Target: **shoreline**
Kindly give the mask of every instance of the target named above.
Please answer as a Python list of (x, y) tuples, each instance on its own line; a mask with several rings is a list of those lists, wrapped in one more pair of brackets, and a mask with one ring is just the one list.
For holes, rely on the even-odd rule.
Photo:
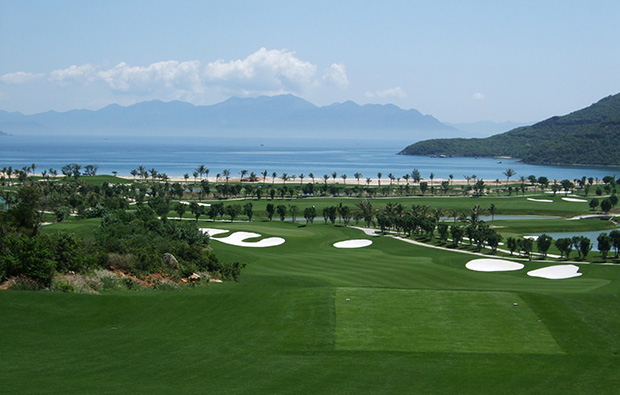
[[(314, 183), (310, 177), (304, 177), (302, 182), (299, 177), (285, 180), (280, 177), (275, 177), (267, 176), (264, 182), (262, 176), (259, 176), (257, 181), (249, 181), (249, 178), (233, 177), (229, 177), (228, 183), (238, 183), (256, 185), (281, 184), (294, 185), (309, 184), (307, 183), (321, 184), (351, 186), (358, 186), (358, 181), (354, 178), (347, 178), (346, 182), (341, 178), (334, 179), (330, 177), (327, 181), (323, 178), (315, 177)], [(367, 183), (367, 178), (360, 178), (359, 183), (359, 187), (370, 186), (407, 186), (419, 186), (421, 182), (427, 182), (429, 187), (439, 187), (442, 182), (448, 181), (452, 185), (474, 185), (476, 181), (472, 180), (468, 181), (463, 179), (446, 179), (434, 178), (431, 184), (430, 179), (423, 179), (419, 182), (415, 182), (411, 180), (407, 181), (403, 179), (393, 179), (391, 184), (389, 178), (370, 178), (370, 183)], [(173, 176), (169, 176), (167, 181), (174, 182), (179, 182), (191, 184), (199, 183), (205, 180), (210, 183), (217, 184), (226, 183), (225, 178), (219, 177), (216, 181), (216, 177), (198, 177), (195, 182), (192, 176), (186, 181), (184, 177)], [(499, 180), (499, 182), (484, 180), (485, 185), (507, 185), (519, 183), (519, 180)], [(116, 177), (132, 181), (138, 181), (141, 179), (130, 176), (125, 176), (117, 175)], [(532, 186), (528, 181), (525, 185)]]

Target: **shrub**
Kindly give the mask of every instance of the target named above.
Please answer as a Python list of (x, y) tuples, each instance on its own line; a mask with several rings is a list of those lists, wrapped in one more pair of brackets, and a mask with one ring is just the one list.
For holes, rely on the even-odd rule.
[(39, 283), (30, 278), (23, 276), (19, 276), (14, 278), (9, 281), (9, 289), (14, 290), (33, 291), (37, 291), (43, 288)]

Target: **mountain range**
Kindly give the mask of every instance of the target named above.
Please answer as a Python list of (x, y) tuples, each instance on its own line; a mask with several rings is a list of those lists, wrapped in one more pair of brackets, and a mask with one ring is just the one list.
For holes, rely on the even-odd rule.
[(0, 111), (0, 128), (11, 134), (93, 134), (176, 135), (225, 136), (316, 137), (409, 139), (415, 141), (431, 135), (438, 137), (454, 137), (464, 134), (457, 129), (442, 123), (430, 115), (424, 115), (415, 109), (405, 110), (391, 104), (383, 105), (374, 104), (360, 105), (350, 101), (320, 107), (293, 95), (280, 95), (252, 98), (232, 98), (217, 104), (206, 106), (197, 106), (181, 101), (163, 102), (157, 100), (139, 103), (125, 107), (115, 104), (109, 105), (99, 110), (73, 110), (65, 112), (52, 111), (29, 115), (16, 112)]
[(555, 116), (530, 126), (517, 128), (507, 132), (486, 138), (476, 138), (436, 139), (420, 141), (405, 148), (399, 153), (405, 155), (439, 155), (469, 157), (496, 157), (503, 156), (519, 158), (525, 163), (563, 165), (587, 165), (620, 166), (620, 93), (602, 99), (588, 107), (563, 116)]

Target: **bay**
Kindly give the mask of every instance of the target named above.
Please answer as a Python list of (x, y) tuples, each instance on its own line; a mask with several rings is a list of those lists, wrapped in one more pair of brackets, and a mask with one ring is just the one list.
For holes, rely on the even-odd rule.
[(192, 177), (193, 171), (202, 164), (209, 168), (211, 177), (228, 169), (232, 177), (238, 176), (243, 169), (258, 175), (266, 169), (270, 177), (273, 171), (279, 176), (286, 172), (289, 176), (304, 174), (308, 180), (311, 172), (318, 179), (336, 172), (339, 179), (342, 174), (348, 175), (347, 183), (356, 183), (354, 173), (362, 173), (362, 182), (367, 178), (378, 178), (379, 172), (386, 181), (390, 172), (397, 179), (417, 168), (423, 179), (429, 179), (432, 172), (436, 179), (448, 179), (450, 174), (457, 180), (474, 175), (489, 182), (506, 177), (502, 174), (508, 167), (516, 171), (513, 180), (521, 176), (545, 176), (552, 180), (573, 179), (585, 177), (602, 178), (607, 175), (620, 174), (620, 168), (560, 166), (541, 166), (524, 164), (515, 159), (467, 158), (438, 158), (396, 155), (411, 141), (371, 139), (348, 140), (338, 139), (299, 139), (293, 138), (279, 139), (267, 137), (245, 138), (218, 138), (175, 136), (157, 137), (131, 136), (46, 136), (25, 135), (0, 137), (0, 168), (11, 166), (17, 169), (35, 164), (37, 172), (53, 168), (59, 171), (65, 165), (71, 163), (98, 165), (98, 174), (111, 174), (114, 170), (120, 175), (129, 176), (132, 169), (142, 166), (172, 176), (183, 176), (186, 172)]

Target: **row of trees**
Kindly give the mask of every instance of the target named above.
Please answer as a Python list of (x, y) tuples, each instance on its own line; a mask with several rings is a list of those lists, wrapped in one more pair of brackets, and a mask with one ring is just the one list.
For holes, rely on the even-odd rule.
[[(545, 259), (552, 244), (559, 250), (562, 257), (568, 260), (571, 252), (574, 249), (578, 254), (578, 259), (585, 260), (588, 254), (593, 248), (592, 242), (589, 238), (582, 236), (574, 236), (571, 238), (560, 238), (554, 241), (552, 237), (542, 233), (536, 240), (537, 252)], [(620, 247), (620, 230), (614, 230), (609, 233), (601, 233), (597, 238), (598, 243), (597, 247), (604, 262), (606, 262), (609, 251), (613, 248), (615, 249), (615, 257), (618, 258)], [(534, 246), (533, 239), (530, 238), (518, 239), (510, 237), (507, 240), (507, 247), (511, 254), (517, 251), (522, 255), (531, 259), (531, 255)]]

